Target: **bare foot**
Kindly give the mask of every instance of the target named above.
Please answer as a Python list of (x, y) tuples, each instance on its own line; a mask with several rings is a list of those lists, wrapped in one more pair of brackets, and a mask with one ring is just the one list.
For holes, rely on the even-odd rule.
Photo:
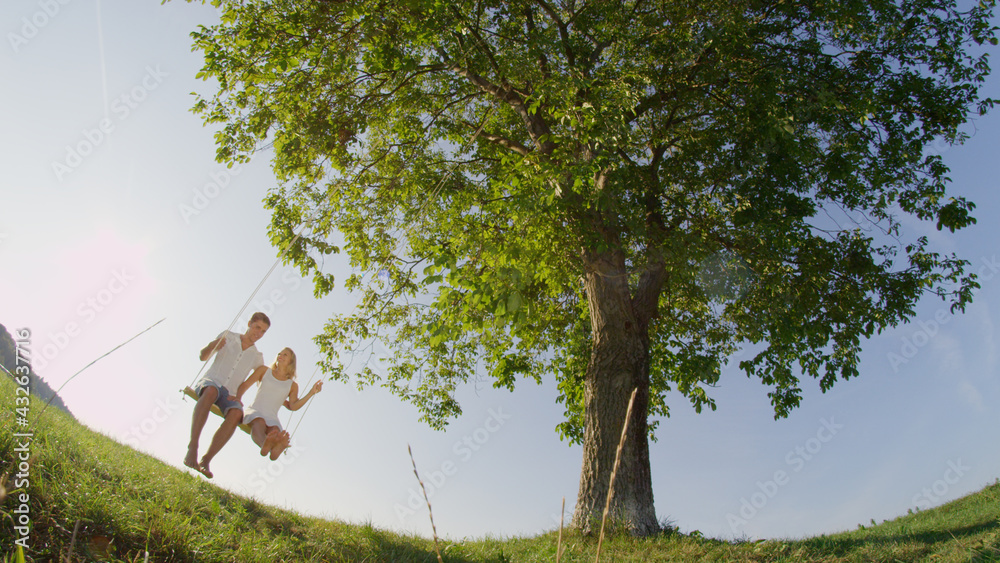
[(199, 465), (197, 470), (204, 475), (207, 479), (212, 479), (214, 475), (209, 468), (209, 463), (203, 459)]
[(270, 459), (274, 462), (280, 455), (290, 444), (290, 436), (286, 431), (282, 431), (277, 442), (270, 452)]
[(280, 434), (277, 428), (275, 428), (268, 432), (260, 450), (260, 455), (263, 456), (267, 455), (273, 448), (280, 438)]
[(184, 465), (195, 470), (200, 472), (200, 467), (197, 460), (197, 450), (192, 450), (190, 448), (184, 460)]

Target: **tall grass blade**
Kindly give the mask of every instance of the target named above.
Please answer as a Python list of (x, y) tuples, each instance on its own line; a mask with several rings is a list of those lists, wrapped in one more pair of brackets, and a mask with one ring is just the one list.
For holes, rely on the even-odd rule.
[(613, 487), (620, 460), (620, 455), (623, 448), (627, 432), (628, 424), (630, 419), (637, 388), (631, 394), (623, 426), (619, 443), (617, 447), (615, 460), (611, 474), (605, 508), (603, 512), (598, 544), (596, 551), (595, 563), (599, 563), (605, 528), (606, 521), (610, 506), (613, 491)]
[(565, 497), (562, 497), (562, 506), (560, 520), (560, 524), (557, 543), (556, 563), (559, 563), (561, 556), (562, 550), (561, 543), (564, 524), (565, 506)]
[(74, 550), (77, 536), (80, 524), (78, 519), (75, 524), (71, 539), (70, 545), (67, 552), (66, 559), (66, 563), (72, 563), (71, 556)]
[(430, 524), (431, 522), (435, 550), (437, 557), (439, 563), (443, 563), (439, 547), (439, 541), (434, 522), (431, 504), (427, 495), (424, 484), (418, 473), (417, 469), (410, 445), (408, 443), (408, 450), (413, 468), (414, 473), (419, 483), (429, 510)]
[(46, 403), (33, 422), (29, 434), (33, 431), (41, 417), (52, 401), (69, 382), (85, 370), (100, 360), (124, 346), (139, 336), (150, 330), (167, 319), (163, 318), (147, 328), (128, 339), (89, 363), (75, 373), (69, 378), (58, 388), (50, 399)]

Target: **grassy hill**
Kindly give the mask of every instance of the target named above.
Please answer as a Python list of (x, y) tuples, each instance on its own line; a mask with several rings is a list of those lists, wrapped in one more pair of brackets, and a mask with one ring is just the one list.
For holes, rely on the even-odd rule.
[[(357, 525), (314, 518), (275, 508), (231, 493), (90, 430), (57, 409), (48, 409), (36, 429), (27, 454), (27, 477), (18, 476), (25, 441), (13, 433), (26, 430), (16, 425), (14, 382), (0, 377), (0, 472), (5, 489), (0, 494), (0, 561), (18, 561), (18, 518), (30, 518), (31, 527), (23, 553), (26, 561), (117, 561), (138, 562), (147, 561), (252, 562), (298, 561), (436, 562), (433, 540)], [(835, 562), (1000, 561), (1000, 483), (946, 505), (854, 531), (796, 541), (728, 542), (670, 532), (642, 540), (619, 535), (605, 540), (601, 561)], [(556, 561), (556, 531), (533, 538), (441, 541), (444, 562), (471, 562)], [(564, 562), (594, 561), (597, 539), (568, 533), (563, 536)], [(31, 418), (42, 409), (40, 404), (31, 404)]]
[[(0, 366), (9, 374), (14, 374), (18, 366), (16, 349), (17, 345), (11, 334), (4, 325), (0, 324)], [(47, 401), (51, 399), (51, 407), (60, 409), (71, 414), (68, 408), (63, 401), (44, 379), (32, 370), (30, 372), (31, 386), (31, 393), (42, 400)], [(33, 349), (28, 351), (33, 354), (37, 358), (41, 350)]]

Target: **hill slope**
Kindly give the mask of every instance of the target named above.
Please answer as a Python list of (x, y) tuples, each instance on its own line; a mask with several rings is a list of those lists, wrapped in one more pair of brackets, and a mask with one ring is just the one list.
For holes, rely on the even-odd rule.
[[(4, 325), (0, 324), (0, 365), (9, 373), (14, 374), (18, 366), (17, 357), (17, 343)], [(44, 402), (51, 400), (51, 406), (62, 410), (67, 413), (71, 414), (68, 408), (63, 401), (44, 379), (31, 370), (29, 375), (31, 379), (31, 393)], [(40, 353), (36, 350), (30, 350), (29, 353)]]
[[(0, 459), (6, 488), (0, 508), (0, 557), (15, 562), (18, 541), (25, 546), (26, 561), (60, 561), (72, 551), (72, 561), (144, 561), (147, 551), (151, 562), (183, 561), (216, 562), (333, 561), (437, 561), (432, 540), (373, 528), (307, 517), (265, 505), (231, 493), (90, 430), (59, 410), (49, 409), (28, 442), (14, 433), (27, 429), (15, 426), (15, 388), (10, 378), (0, 377)], [(870, 562), (965, 561), (1000, 561), (1000, 484), (945, 505), (857, 531), (796, 541), (772, 541), (731, 543), (668, 532), (652, 538), (611, 537), (602, 548), (602, 561)], [(557, 532), (531, 538), (497, 539), (440, 543), (445, 562), (555, 561)], [(563, 562), (594, 561), (597, 539), (568, 533), (563, 536)], [(20, 521), (30, 520), (30, 531), (15, 527)], [(32, 402), (31, 413), (40, 412), (41, 404)]]

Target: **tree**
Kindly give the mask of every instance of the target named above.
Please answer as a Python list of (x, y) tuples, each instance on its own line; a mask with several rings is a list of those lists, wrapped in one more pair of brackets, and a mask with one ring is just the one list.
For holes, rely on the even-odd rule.
[[(513, 388), (519, 379), (556, 378), (565, 415), (560, 436), (584, 448), (574, 525), (587, 532), (600, 517), (629, 395), (638, 389), (614, 492), (611, 515), (637, 535), (656, 532), (647, 444), (659, 420), (670, 413), (665, 393), (678, 390), (698, 410), (716, 407), (709, 393), (732, 352), (749, 343), (756, 352), (738, 366), (767, 385), (776, 419), (800, 403), (802, 376), (817, 378), (822, 391), (857, 374), (861, 340), (910, 319), (920, 296), (933, 293), (962, 311), (978, 285), (961, 257), (937, 253), (919, 228), (922, 220), (951, 231), (974, 224), (973, 203), (946, 193), (948, 168), (924, 147), (933, 141), (962, 142), (962, 125), (994, 104), (977, 93), (990, 68), (977, 46), (996, 43), (991, 0), (963, 9), (951, 1), (846, 0), (839, 2), (516, 0), (257, 0), (219, 0), (222, 22), (192, 34), (206, 61), (201, 76), (218, 80), (218, 91), (194, 105), (209, 124), (218, 124), (218, 159), (241, 162), (264, 148), (273, 148), (273, 169), (280, 183), (265, 200), (273, 214), (269, 235), (304, 275), (312, 274), (317, 297), (330, 291), (335, 280), (322, 266), (323, 256), (340, 250), (331, 237), (341, 236), (355, 271), (343, 284), (362, 298), (352, 314), (331, 318), (316, 340), (325, 356), (321, 366), (332, 378), (385, 386), (420, 409), (424, 421), (437, 428), (461, 411), (454, 392), (481, 368), (498, 388)], [(346, 369), (343, 356), (379, 341), (392, 350), (385, 371)]]

